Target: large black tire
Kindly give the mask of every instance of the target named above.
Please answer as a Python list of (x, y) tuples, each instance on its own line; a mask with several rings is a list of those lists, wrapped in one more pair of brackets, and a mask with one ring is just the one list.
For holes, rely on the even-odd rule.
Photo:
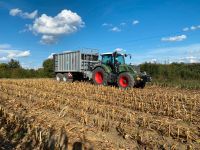
[(103, 68), (99, 67), (97, 67), (97, 68), (93, 70), (92, 75), (92, 79), (94, 84), (97, 85), (107, 85), (108, 83), (108, 75)]
[(120, 88), (126, 89), (134, 87), (134, 82), (135, 84), (134, 79), (130, 73), (126, 72), (123, 73), (120, 73), (117, 79), (117, 83)]
[(143, 88), (145, 87), (146, 83), (145, 82), (141, 82), (140, 84), (140, 88), (144, 89)]
[(63, 81), (63, 74), (59, 73), (57, 73), (56, 76), (56, 80), (60, 82), (61, 81)]
[(64, 73), (63, 76), (63, 81), (66, 82), (73, 82), (73, 74), (71, 73)]

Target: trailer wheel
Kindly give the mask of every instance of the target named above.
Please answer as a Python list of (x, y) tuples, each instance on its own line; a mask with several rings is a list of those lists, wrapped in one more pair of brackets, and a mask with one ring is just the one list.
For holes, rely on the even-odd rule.
[(131, 74), (126, 72), (124, 73), (119, 74), (117, 81), (118, 86), (121, 88), (127, 89), (128, 88), (132, 88), (134, 85), (134, 79), (131, 75)]
[(63, 76), (63, 81), (66, 82), (73, 82), (73, 74), (71, 73), (64, 73)]
[(94, 84), (97, 85), (107, 85), (108, 84), (108, 80), (107, 77), (108, 79), (108, 74), (105, 72), (103, 68), (99, 67), (97, 67), (94, 71), (93, 69), (92, 75), (92, 79)]
[(63, 81), (63, 74), (59, 73), (57, 73), (56, 76), (56, 80), (60, 82), (61, 81)]

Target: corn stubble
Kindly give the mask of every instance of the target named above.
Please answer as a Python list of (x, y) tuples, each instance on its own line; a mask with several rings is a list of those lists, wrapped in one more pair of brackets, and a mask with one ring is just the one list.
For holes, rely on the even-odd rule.
[[(172, 88), (163, 88), (156, 86), (148, 86), (144, 89), (135, 89), (124, 90), (113, 87), (97, 86), (87, 83), (80, 82), (70, 83), (59, 83), (53, 80), (47, 79), (8, 80), (4, 79), (0, 81), (0, 117), (1, 121), (0, 138), (4, 139), (4, 144), (12, 138), (13, 142), (9, 144), (22, 150), (25, 146), (32, 145), (32, 149), (47, 149), (52, 147), (56, 149), (64, 149), (78, 146), (84, 149), (200, 149), (200, 91), (196, 90), (184, 90)], [(6, 131), (11, 129), (12, 132), (8, 134)]]

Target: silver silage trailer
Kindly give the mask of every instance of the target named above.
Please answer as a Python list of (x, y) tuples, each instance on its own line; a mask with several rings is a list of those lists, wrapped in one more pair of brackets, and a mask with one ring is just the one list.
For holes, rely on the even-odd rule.
[(56, 74), (56, 79), (59, 81), (68, 81), (90, 79), (92, 78), (92, 70), (95, 65), (99, 63), (98, 59), (99, 55), (97, 51), (95, 50), (85, 50), (83, 51), (75, 51), (65, 52), (58, 54), (54, 54), (53, 59), (54, 57), (54, 70)]

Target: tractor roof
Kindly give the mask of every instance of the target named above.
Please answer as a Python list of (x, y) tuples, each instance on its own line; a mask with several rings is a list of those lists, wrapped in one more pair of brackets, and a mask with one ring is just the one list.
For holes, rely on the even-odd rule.
[[(112, 52), (107, 52), (105, 53), (100, 54), (102, 55), (112, 55), (114, 53)], [(125, 54), (119, 53), (117, 53), (123, 55)]]
[(100, 54), (102, 55), (106, 55), (113, 54), (113, 52), (107, 52), (105, 53)]

